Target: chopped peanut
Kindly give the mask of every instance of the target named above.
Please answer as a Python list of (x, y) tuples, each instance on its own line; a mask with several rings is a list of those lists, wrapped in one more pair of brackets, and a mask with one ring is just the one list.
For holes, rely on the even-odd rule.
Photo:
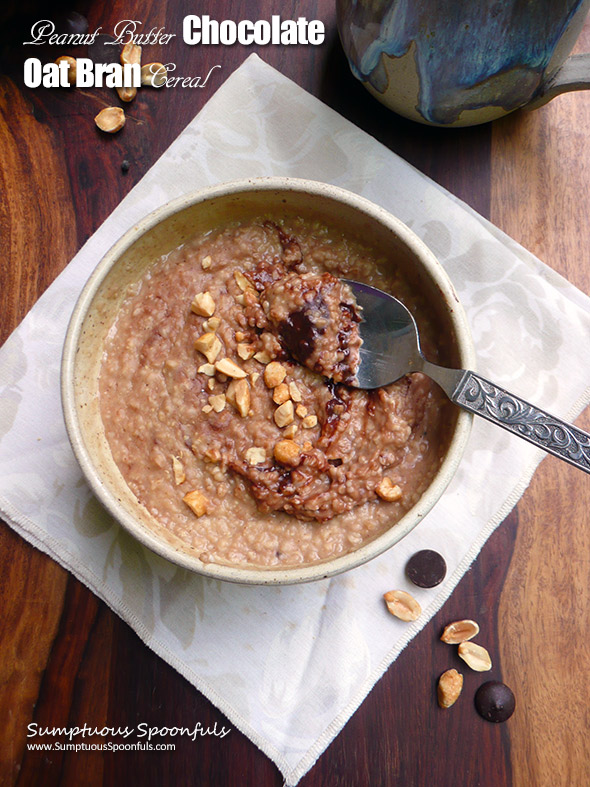
[(167, 80), (167, 68), (161, 63), (154, 62), (143, 65), (141, 69), (141, 85), (158, 88), (165, 84)]
[(296, 383), (291, 381), (289, 384), (289, 390), (291, 399), (295, 402), (298, 403), (302, 401), (302, 395)]
[(140, 64), (141, 62), (142, 47), (131, 43), (126, 43), (123, 48), (120, 55), (121, 64)]
[(398, 501), (402, 496), (402, 490), (398, 485), (394, 485), (390, 478), (386, 476), (384, 476), (375, 490), (378, 496), (384, 500), (390, 502)]
[(250, 387), (248, 381), (243, 379), (235, 379), (229, 384), (226, 395), (229, 402), (234, 405), (242, 417), (248, 416), (251, 402)]
[(246, 459), (251, 466), (261, 464), (266, 461), (266, 452), (264, 448), (258, 447), (250, 447), (246, 452)]
[(286, 374), (286, 369), (278, 361), (271, 361), (266, 367), (264, 374), (264, 380), (267, 387), (274, 388), (284, 381)]
[(211, 257), (208, 255), (202, 259), (201, 264), (203, 270), (208, 270), (211, 266), (212, 261)]
[(178, 458), (173, 456), (172, 461), (173, 475), (175, 483), (177, 486), (181, 484), (186, 480), (186, 476), (183, 464)]
[(288, 387), (284, 382), (274, 388), (273, 393), (273, 400), (276, 404), (280, 405), (289, 400), (290, 396)]
[(123, 86), (116, 87), (116, 91), (122, 101), (126, 102), (130, 102), (136, 97), (137, 93), (137, 88), (130, 86), (131, 87)]
[(274, 413), (274, 419), (277, 426), (282, 427), (286, 426), (292, 423), (294, 419), (294, 415), (293, 404), (291, 400), (288, 400), (277, 408)]
[(67, 62), (68, 64), (67, 82), (71, 85), (75, 85), (76, 81), (77, 69), (77, 59), (70, 56), (59, 56), (55, 61), (56, 64), (60, 64), (62, 62)]
[(291, 424), (285, 428), (283, 434), (285, 438), (293, 438), (296, 433), (298, 430), (298, 425), (294, 423)]
[(258, 352), (252, 357), (256, 360), (262, 364), (269, 364), (272, 360), (272, 359), (268, 352), (264, 350)]
[(199, 316), (210, 317), (214, 314), (216, 306), (214, 299), (208, 291), (196, 293), (191, 304), (191, 310)]
[(226, 401), (226, 397), (224, 393), (220, 394), (212, 395), (208, 397), (208, 401), (211, 406), (215, 412), (220, 413), (225, 407)]
[[(220, 450), (216, 449), (207, 449), (205, 452), (204, 457), (206, 461), (213, 463), (219, 462), (221, 458)], [(198, 455), (193, 448), (193, 454)]]
[(308, 429), (313, 428), (318, 424), (318, 420), (316, 415), (308, 415), (302, 419), (302, 424), (303, 428)]
[(204, 354), (209, 363), (214, 363), (222, 347), (221, 342), (217, 336), (214, 333), (210, 332), (202, 335), (195, 340), (194, 348)]
[(274, 457), (279, 463), (290, 466), (295, 467), (299, 465), (302, 458), (299, 446), (293, 439), (285, 439), (276, 443), (273, 451)]
[(210, 377), (213, 377), (215, 373), (215, 366), (211, 363), (207, 363), (202, 365), (197, 368), (198, 373), (202, 373)]
[(108, 107), (101, 110), (94, 118), (96, 126), (102, 131), (106, 133), (116, 133), (124, 127), (126, 120), (125, 114), (122, 108), (118, 107)]
[(206, 331), (210, 331), (215, 332), (219, 328), (221, 321), (219, 317), (211, 317), (203, 323), (203, 329)]
[(296, 414), (301, 418), (304, 418), (308, 413), (308, 408), (302, 405), (298, 405), (295, 410)]
[(183, 498), (183, 502), (185, 502), (197, 517), (203, 516), (207, 510), (207, 500), (202, 493), (197, 490), (195, 490), (186, 494)]
[(215, 363), (215, 369), (222, 374), (224, 374), (229, 377), (238, 379), (247, 377), (247, 373), (229, 358), (225, 358)]
[(239, 342), (237, 345), (237, 353), (239, 357), (243, 360), (248, 360), (254, 356), (255, 350), (255, 346), (254, 344)]
[(245, 291), (254, 289), (251, 282), (245, 277), (243, 273), (239, 271), (234, 271), (234, 278), (238, 286), (242, 292), (247, 292)]

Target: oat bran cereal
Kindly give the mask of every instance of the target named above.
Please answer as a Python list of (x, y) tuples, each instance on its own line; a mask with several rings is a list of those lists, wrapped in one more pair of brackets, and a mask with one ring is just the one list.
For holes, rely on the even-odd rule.
[(232, 224), (198, 236), (153, 265), (140, 284), (127, 295), (106, 344), (100, 379), (101, 413), (113, 458), (132, 491), (153, 516), (207, 562), (268, 567), (289, 567), (319, 562), (351, 551), (385, 531), (415, 504), (437, 471), (446, 448), (447, 423), (452, 417), (446, 398), (426, 376), (414, 373), (383, 389), (365, 392), (348, 386), (358, 363), (360, 313), (342, 278), (360, 280), (399, 296), (416, 315), (428, 354), (436, 361), (427, 306), (410, 290), (393, 265), (341, 231), (291, 216)]

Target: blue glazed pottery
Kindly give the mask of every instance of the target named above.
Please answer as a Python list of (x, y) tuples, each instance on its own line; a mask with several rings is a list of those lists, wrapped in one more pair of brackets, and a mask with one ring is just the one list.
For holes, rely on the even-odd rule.
[(426, 0), (337, 0), (338, 22), (341, 41), (353, 72), (380, 101), (394, 111), (416, 121), (439, 126), (463, 126), (487, 122), (523, 106), (538, 107), (563, 91), (590, 87), (590, 55), (568, 56), (579, 34), (590, 5), (590, 0)]

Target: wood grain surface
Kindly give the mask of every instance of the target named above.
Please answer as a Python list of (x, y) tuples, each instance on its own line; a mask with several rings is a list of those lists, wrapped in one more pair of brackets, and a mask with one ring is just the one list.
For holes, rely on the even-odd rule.
[[(518, 506), (494, 533), (445, 606), (404, 651), (300, 785), (306, 787), (424, 785), (581, 785), (590, 784), (590, 659), (587, 652), (590, 629), (590, 482), (588, 476), (551, 457), (544, 461)], [(203, 696), (140, 642), (132, 630), (74, 578), (3, 525), (0, 530), (2, 613), (0, 617), (0, 783), (10, 785), (234, 785), (250, 787), (280, 787), (283, 781), (274, 765), (235, 729), (223, 741), (179, 739), (174, 753), (34, 753), (25, 749), (28, 722), (51, 726), (170, 724), (233, 726)], [(475, 208), (587, 293), (590, 289), (590, 93), (567, 94), (534, 113), (519, 112), (487, 126), (461, 130), (430, 129), (396, 117), (375, 102), (351, 76), (338, 43), (333, 0), (294, 0), (280, 4), (282, 17), (320, 18), (329, 32), (322, 47), (202, 48), (171, 44), (166, 54), (182, 74), (204, 74), (218, 62), (225, 79), (252, 50)], [(111, 101), (108, 90), (29, 90), (22, 85), (23, 37), (27, 12), (39, 18), (40, 3), (2, 6), (0, 42), (0, 341), (4, 340), (81, 246), (210, 97), (212, 90), (145, 91), (131, 107), (126, 133), (107, 139), (94, 128), (92, 116)], [(437, 640), (445, 623), (459, 617), (476, 618), (486, 633), (497, 677), (514, 687), (518, 711), (504, 726), (481, 721), (468, 700), (443, 713), (435, 704), (435, 678), (449, 666), (448, 649)], [(78, 3), (93, 31), (99, 24), (110, 30), (119, 19), (141, 19), (145, 26), (180, 31), (184, 15), (195, 12), (194, 4), (177, 0)], [(219, 0), (198, 9), (218, 18), (266, 18), (277, 11), (277, 3)], [(471, 697), (481, 680), (465, 670), (465, 694)], [(590, 51), (590, 27), (586, 25), (577, 50)], [(143, 59), (161, 59), (159, 47), (147, 47)], [(120, 170), (123, 159), (131, 162), (127, 175)], [(588, 413), (578, 423), (589, 429)]]
[[(544, 460), (518, 507), (518, 527), (512, 557), (498, 607), (499, 650), (506, 682), (518, 687), (519, 696), (535, 711), (515, 715), (509, 727), (514, 783), (580, 785), (590, 782), (590, 747), (587, 739), (590, 728), (590, 662), (587, 645), (590, 628), (590, 485), (588, 475), (569, 472), (563, 464), (551, 457)], [(582, 217), (590, 208), (590, 160), (585, 154), (590, 126), (590, 95), (569, 94), (546, 106), (541, 113), (520, 113), (494, 124), (492, 148), (492, 198), (490, 219), (585, 292), (590, 294), (590, 229)], [(590, 51), (590, 26), (585, 26), (576, 51)], [(590, 418), (587, 411), (576, 423), (589, 432)]]

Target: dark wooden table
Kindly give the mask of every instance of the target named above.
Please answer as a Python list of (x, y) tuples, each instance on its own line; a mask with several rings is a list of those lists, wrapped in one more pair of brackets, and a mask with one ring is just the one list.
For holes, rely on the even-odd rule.
[[(305, 787), (423, 785), (582, 785), (590, 783), (589, 711), (590, 555), (590, 482), (588, 476), (548, 457), (514, 511), (495, 532), (444, 608), (408, 646), (301, 784)], [(0, 760), (3, 785), (237, 785), (279, 787), (283, 782), (274, 765), (235, 729), (223, 741), (178, 739), (174, 753), (31, 753), (25, 747), (28, 722), (51, 726), (135, 726), (140, 720), (154, 726), (231, 724), (183, 678), (150, 651), (122, 621), (65, 571), (2, 525), (0, 532), (2, 613), (0, 619)], [(286, 18), (319, 18), (327, 24), (327, 40), (321, 47), (188, 47), (178, 38), (166, 47), (165, 62), (176, 62), (179, 74), (204, 75), (217, 63), (225, 79), (252, 50), (482, 213), (587, 293), (590, 286), (590, 94), (570, 94), (533, 113), (518, 112), (490, 125), (463, 130), (437, 130), (411, 124), (383, 109), (351, 77), (337, 40), (334, 0), (304, 0), (282, 3), (219, 0), (198, 5), (180, 0), (96, 2), (76, 6), (88, 17), (91, 31), (101, 24), (108, 31), (119, 19), (142, 19), (144, 29), (163, 27), (179, 34), (186, 13), (207, 13), (219, 19), (264, 18), (279, 12)], [(0, 80), (0, 342), (7, 337), (58, 273), (209, 98), (212, 89), (176, 89), (143, 93), (130, 110), (130, 129), (115, 137), (100, 136), (91, 120), (99, 109), (113, 102), (108, 90), (25, 89), (22, 82), (23, 37), (14, 27), (14, 10), (0, 10), (3, 65)], [(495, 670), (517, 693), (518, 711), (504, 726), (479, 720), (469, 700), (444, 713), (434, 703), (435, 676), (448, 666), (448, 651), (437, 640), (444, 623), (465, 616), (476, 618), (487, 633)], [(24, 0), (17, 8), (40, 19), (49, 13)], [(161, 47), (145, 47), (143, 61), (164, 59)], [(587, 24), (576, 49), (590, 50), (590, 28)], [(465, 691), (472, 695), (480, 677), (467, 673)], [(59, 54), (55, 48), (37, 55), (49, 61)], [(123, 159), (131, 163), (127, 175), (120, 170)], [(578, 423), (589, 429), (588, 413)]]

